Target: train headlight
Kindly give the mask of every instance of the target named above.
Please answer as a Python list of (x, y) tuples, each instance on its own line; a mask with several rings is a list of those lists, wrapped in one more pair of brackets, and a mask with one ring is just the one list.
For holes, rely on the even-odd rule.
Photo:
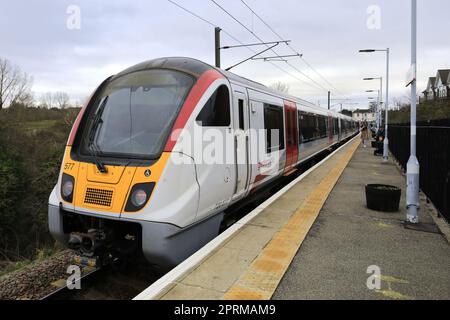
[(136, 212), (142, 209), (147, 203), (151, 195), (155, 185), (154, 181), (151, 183), (146, 183), (138, 184), (134, 185), (130, 193), (125, 209), (126, 212)]
[(147, 195), (145, 191), (141, 189), (136, 189), (131, 196), (131, 201), (133, 205), (137, 207), (141, 207), (145, 203), (147, 199)]
[(64, 200), (71, 203), (73, 201), (74, 183), (74, 177), (71, 176), (67, 174), (63, 173), (61, 184), (61, 195)]

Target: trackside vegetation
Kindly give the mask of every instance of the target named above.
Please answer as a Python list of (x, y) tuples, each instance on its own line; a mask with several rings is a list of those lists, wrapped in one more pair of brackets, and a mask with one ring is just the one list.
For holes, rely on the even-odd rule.
[(56, 182), (60, 167), (66, 141), (74, 120), (80, 108), (52, 109), (33, 107), (27, 107), (22, 104), (13, 104), (8, 108), (0, 110), (0, 275), (9, 270), (17, 268), (31, 260), (44, 258), (60, 249), (49, 234), (47, 223), (47, 205), (49, 195)]

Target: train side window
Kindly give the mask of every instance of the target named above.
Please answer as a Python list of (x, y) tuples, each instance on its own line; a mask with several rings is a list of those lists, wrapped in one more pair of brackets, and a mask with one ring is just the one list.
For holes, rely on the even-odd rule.
[(196, 119), (196, 122), (200, 125), (204, 127), (228, 127), (231, 121), (230, 118), (230, 112), (229, 91), (226, 85), (221, 85), (213, 94), (209, 100), (208, 100), (199, 114)]
[(336, 118), (334, 118), (334, 135), (338, 135), (339, 133), (339, 120)]
[(300, 135), (302, 143), (308, 142), (313, 140), (318, 137), (317, 136), (317, 125), (316, 116), (302, 112), (301, 111), (300, 128), (301, 126)]
[[(284, 137), (283, 108), (267, 104), (264, 104), (264, 123), (266, 139), (266, 145), (267, 147), (266, 152), (269, 154), (275, 151), (281, 150), (285, 150)], [(278, 136), (278, 139), (275, 138)]]
[(320, 116), (319, 119), (319, 128), (320, 136), (321, 138), (326, 137), (327, 137), (327, 120), (325, 116)]
[(320, 119), (320, 116), (316, 115), (314, 115), (314, 120), (315, 118), (314, 124), (315, 122), (314, 139), (316, 140), (320, 138), (320, 127), (319, 123)]
[(239, 99), (238, 102), (239, 121), (239, 129), (244, 130), (244, 101), (241, 99)]

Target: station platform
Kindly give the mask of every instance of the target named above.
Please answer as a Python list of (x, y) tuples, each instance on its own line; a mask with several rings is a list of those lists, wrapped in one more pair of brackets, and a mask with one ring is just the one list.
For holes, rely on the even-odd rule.
[[(422, 194), (423, 203), (420, 213), (421, 224), (416, 229), (404, 226), (406, 214), (405, 203), (405, 178), (392, 160), (384, 164), (381, 158), (373, 156), (373, 149), (361, 147), (359, 138), (355, 138), (318, 165), (279, 192), (244, 219), (239, 222), (139, 295), (135, 299), (203, 300), (336, 299), (450, 299), (450, 250), (448, 225), (434, 217), (433, 209)], [(402, 187), (401, 211), (395, 213), (381, 213), (367, 209), (365, 203), (365, 185), (370, 183), (387, 184)], [(373, 280), (373, 270), (379, 270), (380, 275), (375, 275), (379, 281)], [(376, 288), (366, 286), (368, 282), (377, 284)]]

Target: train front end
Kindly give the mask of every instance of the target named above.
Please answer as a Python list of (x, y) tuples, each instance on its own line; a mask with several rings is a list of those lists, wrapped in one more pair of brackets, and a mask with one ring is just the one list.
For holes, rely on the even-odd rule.
[[(177, 152), (178, 163), (172, 160), (177, 139), (176, 132), (185, 126), (193, 110), (210, 84), (222, 76), (208, 66), (195, 60), (170, 58), (149, 61), (130, 68), (106, 80), (95, 92), (76, 120), (67, 144), (58, 181), (49, 198), (49, 229), (55, 239), (78, 252), (80, 263), (95, 265), (107, 263), (111, 259), (127, 257), (135, 252), (143, 252), (149, 262), (162, 269), (169, 269), (184, 259), (196, 246), (191, 242), (202, 243), (201, 239), (183, 236), (180, 231), (192, 224), (197, 212), (199, 186), (196, 178), (195, 165), (190, 157)], [(199, 233), (210, 238), (208, 231)]]

